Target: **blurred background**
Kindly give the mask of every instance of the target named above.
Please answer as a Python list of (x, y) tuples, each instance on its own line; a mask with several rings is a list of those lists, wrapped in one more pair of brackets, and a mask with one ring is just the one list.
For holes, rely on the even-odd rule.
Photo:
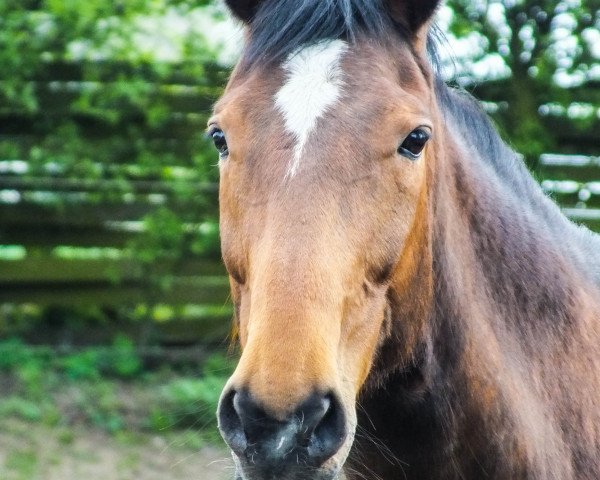
[[(204, 0), (4, 0), (0, 2), (0, 479), (189, 479), (220, 480), (232, 477), (231, 463), (216, 431), (214, 413), (220, 391), (236, 359), (227, 339), (231, 314), (227, 281), (219, 253), (216, 155), (203, 134), (212, 103), (218, 98), (241, 47), (242, 29), (228, 18), (221, 1)], [(572, 219), (600, 231), (600, 17), (598, 0), (448, 0), (437, 19), (448, 40), (442, 42), (443, 76), (480, 98), (506, 140), (522, 153), (535, 177)]]

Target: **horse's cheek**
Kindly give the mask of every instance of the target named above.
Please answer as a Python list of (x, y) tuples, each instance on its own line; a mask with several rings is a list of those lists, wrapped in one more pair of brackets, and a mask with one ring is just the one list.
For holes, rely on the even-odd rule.
[(383, 292), (378, 292), (374, 297), (369, 298), (344, 320), (341, 343), (340, 368), (344, 373), (344, 378), (350, 381), (352, 385), (352, 394), (355, 398), (366, 380), (372, 366), (384, 322), (385, 312), (385, 296)]

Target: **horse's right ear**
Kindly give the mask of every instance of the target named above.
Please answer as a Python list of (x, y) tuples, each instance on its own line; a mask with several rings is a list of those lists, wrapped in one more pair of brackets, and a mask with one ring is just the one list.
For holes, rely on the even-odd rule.
[(255, 14), (258, 7), (262, 0), (225, 0), (225, 2), (233, 14), (239, 19), (245, 23), (250, 23), (254, 17)]
[(387, 0), (391, 15), (394, 20), (405, 27), (412, 36), (415, 46), (418, 51), (425, 51), (427, 40), (427, 35), (432, 20), (442, 1), (440, 0)]

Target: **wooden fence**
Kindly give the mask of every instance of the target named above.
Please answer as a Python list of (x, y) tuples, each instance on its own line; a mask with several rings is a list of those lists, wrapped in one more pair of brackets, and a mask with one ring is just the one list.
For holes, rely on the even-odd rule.
[(573, 155), (561, 154), (543, 154), (540, 159), (537, 174), (543, 188), (562, 208), (564, 213), (575, 222), (586, 225), (593, 230), (600, 232), (600, 156)]
[[(69, 108), (82, 88), (100, 87), (114, 81), (130, 66), (124, 65), (88, 65), (84, 74), (80, 64), (51, 65), (31, 81), (39, 95), (38, 113), (19, 112), (0, 104), (0, 145), (10, 145), (16, 156), (0, 156), (0, 304), (79, 307), (127, 307), (167, 305), (181, 308), (178, 314), (163, 326), (164, 337), (218, 339), (225, 336), (231, 311), (227, 279), (216, 248), (185, 252), (175, 258), (149, 262), (123, 253), (144, 235), (144, 216), (162, 207), (182, 213), (184, 235), (215, 234), (217, 199), (215, 183), (198, 183), (191, 158), (202, 145), (197, 139), (204, 127), (208, 110), (219, 89), (195, 84), (195, 79), (176, 75), (166, 79), (152, 79), (152, 71), (147, 72), (156, 97), (172, 108), (169, 118), (158, 126), (149, 127), (135, 115), (125, 118), (125, 124), (106, 126)], [(600, 159), (595, 152), (598, 136), (566, 126), (569, 122), (564, 118), (557, 123), (557, 134), (565, 147), (560, 153), (543, 155), (535, 172), (544, 189), (560, 203), (571, 218), (600, 232)], [(98, 170), (94, 180), (78, 177), (76, 163), (62, 171), (51, 156), (60, 150), (60, 132), (53, 124), (66, 116), (81, 132), (87, 167)], [(162, 166), (161, 172), (140, 171), (135, 162), (135, 147), (129, 148), (132, 123), (146, 145), (152, 145), (156, 155), (164, 155), (172, 164)], [(208, 85), (223, 84), (226, 71), (205, 69)], [(34, 162), (31, 158), (37, 144), (49, 158)], [(494, 98), (496, 90), (491, 88), (488, 101), (498, 101)], [(193, 325), (204, 325), (192, 336)], [(579, 151), (577, 138), (582, 138)], [(210, 241), (218, 246), (216, 237)], [(81, 254), (72, 255), (78, 248)]]
[[(29, 108), (0, 94), (0, 336), (2, 331), (2, 317), (8, 305), (35, 306), (43, 312), (56, 307), (83, 313), (91, 307), (134, 314), (141, 309), (158, 323), (164, 341), (222, 340), (226, 335), (231, 315), (228, 281), (218, 252), (216, 171), (213, 154), (203, 136), (208, 114), (227, 77), (228, 69), (215, 64), (167, 65), (168, 74), (156, 66), (110, 60), (98, 62), (52, 60), (40, 63), (23, 79), (35, 98), (35, 108)], [(150, 228), (145, 219), (165, 209), (177, 223), (171, 228), (182, 232), (175, 244), (161, 245), (160, 225)], [(158, 260), (153, 261), (143, 249), (155, 240)], [(0, 74), (0, 85), (8, 72)]]
[[(176, 313), (158, 325), (161, 342), (176, 343), (222, 341), (226, 336), (231, 315), (228, 281), (217, 250), (200, 255), (189, 252), (173, 259), (161, 259), (155, 262), (144, 261), (131, 254), (131, 244), (145, 237), (143, 216), (166, 205), (173, 209), (187, 207), (172, 199), (169, 184), (161, 181), (130, 180), (126, 193), (118, 195), (119, 187), (110, 181), (82, 181), (54, 176), (32, 177), (17, 173), (25, 171), (26, 162), (0, 161), (5, 174), (0, 177), (0, 249), (4, 250), (0, 258), (0, 304), (35, 305), (43, 309), (56, 306), (79, 310), (94, 307), (134, 310), (142, 305), (148, 310), (163, 305), (171, 307)], [(212, 220), (217, 204), (215, 184), (194, 186), (204, 198), (205, 209), (199, 208), (194, 215), (199, 223), (181, 225), (188, 232), (201, 230), (203, 215)], [(114, 193), (113, 201), (97, 201), (94, 196), (98, 191)], [(209, 223), (212, 230), (217, 228), (214, 223)], [(130, 192), (136, 192), (133, 202)]]
[[(118, 305), (148, 303), (181, 305), (188, 304), (219, 306), (228, 305), (228, 285), (224, 270), (217, 255), (206, 257), (191, 256), (175, 263), (148, 265), (130, 258), (70, 258), (62, 258), (56, 247), (108, 248), (117, 253), (134, 237), (141, 234), (139, 221), (154, 205), (148, 204), (66, 202), (57, 207), (44, 196), (51, 186), (53, 195), (67, 195), (74, 192), (90, 195), (99, 189), (109, 189), (111, 184), (81, 182), (68, 179), (46, 178), (23, 178), (14, 175), (0, 177), (0, 187), (4, 200), (0, 205), (0, 245), (23, 247), (12, 258), (0, 260), (0, 303), (32, 303), (42, 305)], [(600, 231), (600, 157), (547, 154), (540, 159), (540, 180), (544, 189), (560, 203), (571, 218)], [(133, 185), (134, 190), (159, 195), (168, 187), (158, 182), (152, 183), (144, 181)], [(149, 276), (162, 274), (173, 276), (170, 287), (162, 290), (149, 285)], [(205, 185), (200, 188), (212, 196), (212, 211), (216, 202), (215, 185)], [(22, 196), (31, 197), (37, 192), (39, 200), (19, 201)], [(229, 315), (226, 307), (223, 315)]]

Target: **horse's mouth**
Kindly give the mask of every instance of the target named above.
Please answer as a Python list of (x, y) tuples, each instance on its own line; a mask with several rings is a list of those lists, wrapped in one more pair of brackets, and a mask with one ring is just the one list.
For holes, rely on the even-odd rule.
[(304, 480), (308, 478), (312, 480), (343, 480), (344, 477), (339, 473), (331, 475), (325, 472), (321, 474), (313, 472), (302, 471), (297, 473), (277, 474), (272, 474), (268, 476), (244, 476), (243, 474), (236, 472), (235, 476), (235, 480)]
[(343, 480), (344, 477), (339, 466), (324, 466), (320, 468), (312, 468), (302, 464), (283, 466), (278, 469), (273, 469), (263, 470), (245, 461), (241, 461), (235, 454), (233, 454), (236, 470), (234, 480), (304, 480), (308, 479), (315, 480)]

